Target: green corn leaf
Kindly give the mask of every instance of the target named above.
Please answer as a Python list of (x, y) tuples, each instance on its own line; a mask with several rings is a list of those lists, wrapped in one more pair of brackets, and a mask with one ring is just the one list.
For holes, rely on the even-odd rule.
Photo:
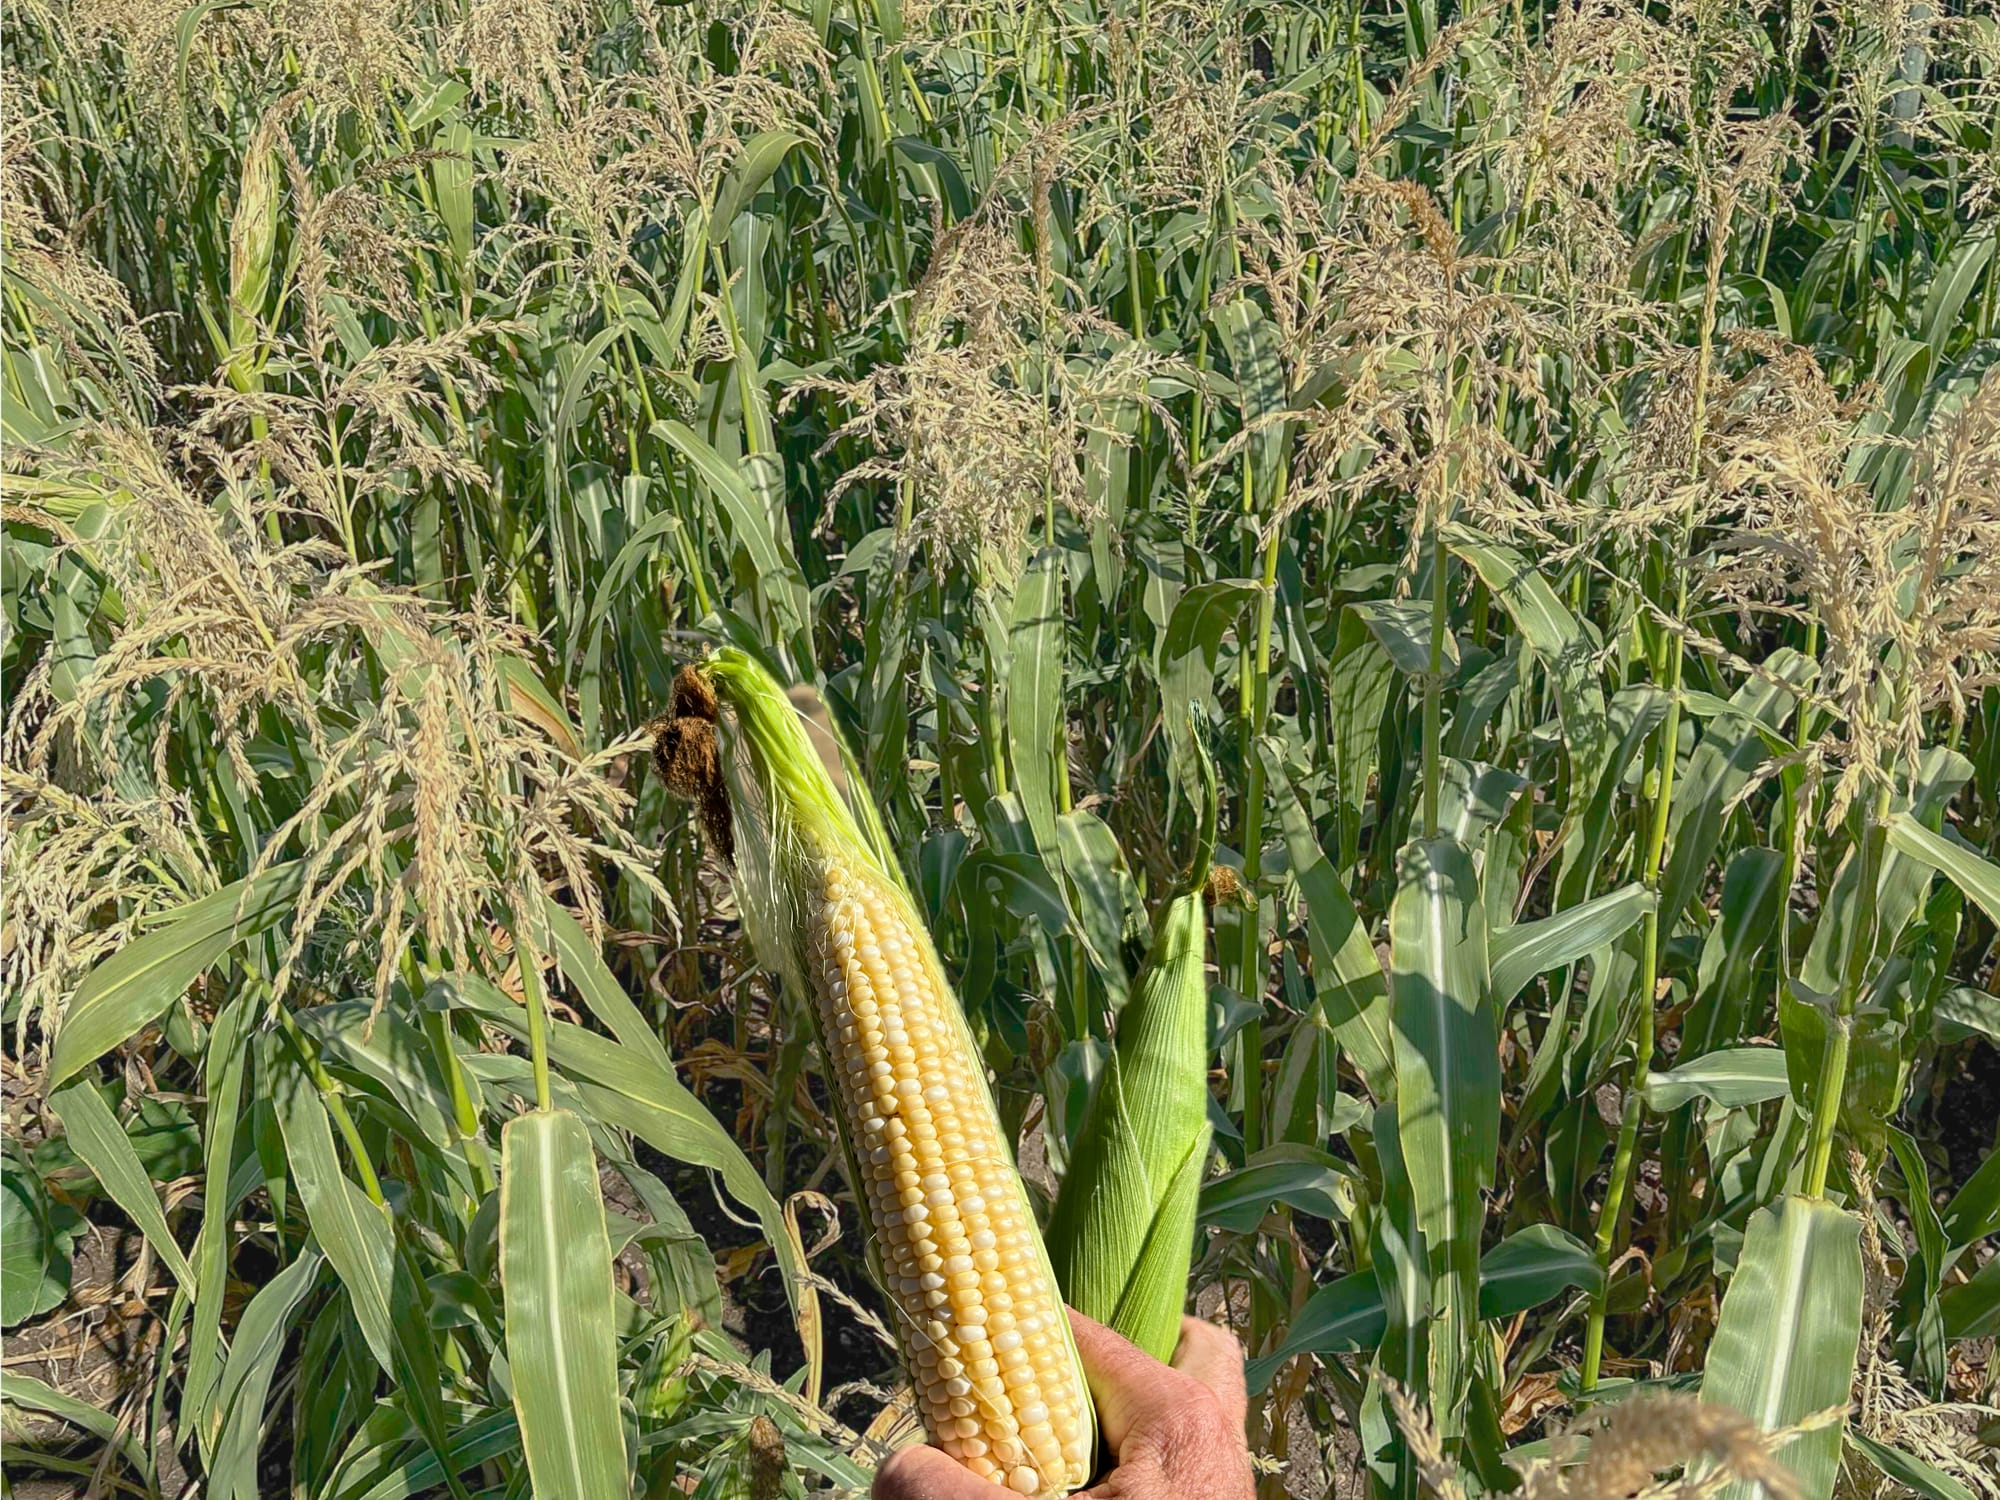
[[(1701, 1389), (1702, 1399), (1732, 1406), (1766, 1430), (1790, 1425), (1848, 1402), (1860, 1334), (1863, 1291), (1859, 1220), (1824, 1201), (1790, 1196), (1752, 1216), (1735, 1276), (1726, 1290)], [(1802, 1500), (1828, 1500), (1838, 1469), (1842, 1430), (1837, 1423), (1794, 1439), (1777, 1456), (1797, 1477)], [(1763, 1485), (1738, 1481), (1722, 1493), (1729, 1500), (1770, 1500)]]
[(1495, 1002), (1505, 1005), (1534, 976), (1572, 963), (1622, 937), (1654, 904), (1654, 898), (1641, 884), (1634, 883), (1537, 920), (1518, 923), (1493, 931), (1490, 938), (1491, 992)]
[(152, 1470), (142, 1443), (114, 1416), (50, 1385), (25, 1371), (9, 1371), (0, 1394), (0, 1403), (23, 1410), (52, 1416), (91, 1434), (115, 1450), (135, 1472), (150, 1478)]
[(1288, 405), (1287, 377), (1279, 330), (1252, 299), (1240, 296), (1215, 316), (1231, 359), (1243, 422), (1258, 429), (1251, 441), (1255, 494), (1266, 498), (1273, 493), (1285, 449), (1290, 423), (1279, 419)]
[(1291, 1319), (1285, 1339), (1269, 1355), (1249, 1361), (1245, 1369), (1248, 1386), (1254, 1393), (1263, 1390), (1288, 1360), (1304, 1352), (1324, 1355), (1371, 1352), (1383, 1339), (1387, 1325), (1381, 1286), (1374, 1270), (1350, 1274), (1319, 1287)]
[(1903, 1280), (1901, 1322), (1911, 1339), (1913, 1351), (1905, 1362), (1918, 1381), (1934, 1393), (1943, 1393), (1947, 1361), (1938, 1294), (1954, 1259), (1932, 1196), (1929, 1172), (1918, 1143), (1906, 1133), (1891, 1126), (1887, 1139), (1905, 1181), (1901, 1192), (1906, 1218), (1915, 1231), (1918, 1253), (1917, 1262), (1906, 1269)]
[(1121, 951), (1129, 928), (1143, 933), (1143, 905), (1112, 830), (1094, 813), (1077, 809), (1057, 817), (1057, 836), (1063, 865), (1074, 898), (1076, 925), (1087, 953), (1105, 988), (1108, 1004), (1114, 1014), (1122, 1010), (1129, 997), (1131, 982)]
[(1383, 1181), (1382, 1211), (1376, 1215), (1371, 1245), (1374, 1270), (1384, 1310), (1384, 1333), (1371, 1366), (1359, 1426), (1363, 1455), (1381, 1493), (1391, 1500), (1414, 1500), (1419, 1492), (1418, 1468), (1386, 1399), (1385, 1381), (1393, 1380), (1418, 1399), (1436, 1403), (1429, 1346), (1436, 1319), (1431, 1298), (1433, 1281), (1424, 1233), (1417, 1223), (1414, 1190), (1400, 1145), (1399, 1105), (1391, 1103), (1376, 1110), (1373, 1133)]
[[(2000, 892), (1996, 868), (1967, 851), (1968, 858), (1950, 859), (1954, 846), (1926, 825), (1941, 817), (1944, 806), (1971, 775), (1971, 763), (1942, 746), (1926, 750), (1913, 788), (1896, 796), (1878, 876), (1872, 955), (1889, 956), (1919, 908), (1934, 871), (1941, 871), (1977, 903), (1984, 883), (1991, 893)], [(1798, 972), (1806, 988), (1824, 995), (1840, 990), (1848, 945), (1859, 926), (1859, 850), (1849, 849), (1823, 899), (1823, 911)], [(1817, 1076), (1818, 1047), (1798, 1047), (1796, 1060), (1809, 1076)], [(1941, 857), (1950, 860), (1951, 868), (1939, 863)]]
[(1627, 773), (1666, 718), (1672, 700), (1663, 690), (1641, 683), (1618, 691), (1608, 702), (1608, 731), (1592, 771), (1595, 777), (1587, 798), (1577, 807), (1574, 794), (1566, 826), (1575, 830), (1566, 836), (1559, 860), (1561, 902), (1565, 905), (1579, 903), (1592, 886), (1598, 870), (1623, 825), (1616, 812)]
[(50, 1061), (47, 1087), (58, 1088), (95, 1060), (159, 1018), (198, 977), (244, 939), (268, 929), (292, 912), (305, 872), (304, 862), (289, 862), (181, 907), (160, 927), (131, 942), (89, 972), (66, 1007)]
[(1947, 1289), (1938, 1299), (1940, 1318), (1945, 1338), (1949, 1341), (1990, 1337), (2000, 1332), (2000, 1257), (1995, 1257), (1980, 1268), (1969, 1281)]
[[(1430, 670), (1431, 611), (1429, 600), (1362, 600), (1349, 606), (1349, 612), (1366, 626), (1397, 671), (1410, 678), (1421, 680)], [(1458, 651), (1455, 639), (1447, 633), (1444, 644), (1444, 663), (1448, 674), (1458, 667)]]
[(1127, 461), (1126, 450), (1140, 429), (1141, 407), (1136, 400), (1120, 395), (1103, 402), (1084, 437), (1083, 483), (1090, 515), (1092, 578), (1100, 598), (1115, 598), (1121, 571), (1121, 549), (1134, 465)]
[(581, 346), (564, 376), (555, 414), (552, 437), (559, 453), (567, 454), (577, 429), (579, 409), (594, 378), (605, 365), (607, 356), (627, 329), (624, 321), (614, 319)]
[(1759, 845), (1739, 850), (1729, 861), (1723, 876), (1720, 918), (1705, 944), (1697, 976), (1697, 992), (1682, 1033), (1682, 1057), (1690, 1059), (1738, 1040), (1750, 1023), (1759, 998), (1755, 988), (1762, 957), (1778, 939), (1785, 898), (1786, 859), (1779, 851)]
[[(443, 1453), (448, 1439), (436, 1353), (426, 1310), (413, 1310), (416, 1293), (409, 1264), (400, 1257), (386, 1206), (373, 1201), (340, 1168), (327, 1108), (302, 1064), (285, 1058), (265, 1071), (276, 1078), (272, 1093), (292, 1179), (320, 1247), (339, 1279), (372, 1356), (411, 1404), (414, 1423), (433, 1452)], [(462, 1500), (463, 1491), (455, 1471), (446, 1482)]]
[(205, 1162), (202, 1224), (193, 1259), (196, 1278), (179, 1424), (205, 1441), (213, 1432), (205, 1413), (220, 1365), (220, 1328), (233, 1247), (231, 1224), (235, 1199), (230, 1190), (237, 1121), (249, 1051), (250, 1003), (245, 997), (230, 1001), (216, 1014), (205, 1057), (209, 1108), (204, 1122)]
[(1199, 1207), (1199, 1222), (1243, 1234), (1255, 1230), (1274, 1203), (1282, 1203), (1311, 1216), (1338, 1221), (1346, 1218), (1352, 1201), (1351, 1168), (1328, 1153), (1310, 1146), (1282, 1142), (1257, 1153), (1244, 1167), (1211, 1180), (1201, 1191)]
[(1061, 719), (1064, 629), (1062, 553), (1051, 546), (1035, 554), (1016, 585), (1010, 626), (1006, 726), (1009, 760), (1015, 775), (1015, 787), (1038, 851), (1051, 872), (1061, 868), (1056, 829), (1058, 756), (1064, 752), (1057, 739)]
[(1571, 762), (1572, 821), (1581, 817), (1588, 790), (1597, 786), (1604, 757), (1609, 753), (1610, 728), (1608, 710), (1596, 667), (1596, 648), (1589, 632), (1562, 603), (1533, 562), (1514, 549), (1493, 542), (1456, 523), (1446, 528), (1445, 538), (1452, 551), (1468, 562), (1510, 615), (1528, 647), (1544, 664), (1557, 685), (1557, 703)]
[(1445, 754), (1455, 758), (1472, 758), (1489, 729), (1521, 691), (1524, 659), (1516, 654), (1510, 654), (1477, 669), (1459, 691), (1458, 704), (1452, 716), (1442, 747)]
[(625, 1500), (631, 1489), (619, 1409), (611, 1256), (594, 1154), (582, 1122), (566, 1111), (535, 1111), (510, 1121), (503, 1132), (500, 1262), (506, 1314), (506, 1341), (522, 1444), (539, 1500)]
[(1905, 812), (1889, 819), (1887, 841), (1890, 847), (1951, 880), (1993, 920), (2000, 923), (2000, 867), (1970, 848), (1928, 828), (1915, 817)]
[(1858, 1451), (1885, 1477), (1908, 1488), (1924, 1500), (1975, 1500), (1971, 1490), (1963, 1483), (1916, 1456), (1872, 1438), (1851, 1425), (1846, 1428), (1847, 1441)]
[(1933, 280), (1917, 325), (1936, 358), (1942, 358), (1952, 334), (1961, 326), (1960, 313), (1995, 252), (1996, 238), (1990, 225), (1985, 233), (1966, 235), (1944, 260)]
[(1945, 1042), (1959, 1041), (1975, 1034), (2000, 1047), (2000, 997), (1968, 985), (1955, 985), (1939, 997), (1932, 1012), (1938, 1040)]
[[(1588, 1291), (1603, 1279), (1590, 1248), (1553, 1226), (1536, 1224), (1509, 1236), (1482, 1257), (1480, 1265), (1480, 1313), (1483, 1318), (1503, 1318), (1538, 1305), (1572, 1287)], [(1347, 1275), (1319, 1287), (1290, 1321), (1284, 1338), (1269, 1355), (1250, 1360), (1245, 1369), (1250, 1390), (1259, 1392), (1288, 1360), (1300, 1354), (1329, 1355), (1374, 1351), (1386, 1335), (1387, 1321), (1381, 1284), (1373, 1270)]]
[(672, 1058), (653, 1026), (646, 1021), (604, 961), (602, 953), (573, 915), (550, 896), (543, 897), (542, 913), (551, 947), (562, 971), (591, 1012), (628, 1049), (659, 1076), (675, 1077)]
[(1162, 717), (1173, 775), (1182, 786), (1194, 786), (1199, 778), (1196, 752), (1189, 727), (1198, 708), (1203, 722), (1216, 704), (1214, 682), (1224, 635), (1236, 624), (1247, 604), (1262, 592), (1255, 581), (1230, 578), (1196, 584), (1180, 596), (1157, 643), (1155, 669), (1160, 684)]
[(1552, 1224), (1529, 1225), (1502, 1240), (1481, 1258), (1479, 1270), (1479, 1309), (1482, 1319), (1504, 1319), (1543, 1303), (1572, 1287), (1594, 1292), (1605, 1279), (1591, 1248)]
[(1391, 909), (1392, 989), (1399, 1135), (1418, 1225), (1425, 1237), (1438, 1317), (1431, 1336), (1432, 1393), (1446, 1429), (1454, 1430), (1470, 1381), (1470, 1339), (1477, 1317), (1479, 1244), (1485, 1213), (1483, 1194), (1493, 1183), (1499, 1144), (1500, 1082), (1494, 1013), (1487, 1001), (1487, 933), (1470, 851), (1455, 840), (1441, 838), (1408, 844), (1399, 859), (1397, 892)]
[[(448, 1453), (457, 1473), (464, 1475), (482, 1463), (519, 1452), (521, 1442), (517, 1419), (512, 1411), (492, 1411), (462, 1426), (455, 1435)], [(444, 1479), (445, 1467), (434, 1453), (424, 1452), (390, 1469), (363, 1489), (353, 1483), (341, 1491), (340, 1500), (406, 1500), (434, 1489)]]
[(1323, 1008), (1315, 1005), (1302, 1014), (1285, 1048), (1273, 1094), (1273, 1120), (1280, 1122), (1279, 1139), (1306, 1144), (1324, 1141), (1328, 1136), (1346, 1133), (1367, 1118), (1368, 1106), (1359, 1098), (1342, 1090), (1338, 1067), (1339, 1047)]
[(301, 1302), (311, 1290), (324, 1260), (309, 1246), (260, 1288), (245, 1307), (233, 1333), (218, 1395), (222, 1424), (209, 1468), (207, 1492), (223, 1500), (257, 1500), (262, 1493), (257, 1472), (260, 1446), (265, 1427), (270, 1388)]
[(786, 642), (797, 653), (803, 653), (799, 666), (810, 666), (808, 625), (810, 608), (806, 585), (788, 535), (781, 536), (761, 497), (754, 493), (742, 473), (693, 430), (677, 420), (664, 420), (653, 425), (651, 434), (683, 455), (726, 514), (735, 544), (749, 561), (749, 577), (765, 602), (774, 638)]
[(1667, 1072), (1648, 1072), (1642, 1090), (1648, 1109), (1667, 1114), (1696, 1098), (1704, 1098), (1728, 1108), (1750, 1107), (1785, 1095), (1790, 1087), (1784, 1049), (1772, 1047), (1734, 1047), (1711, 1052)]
[(475, 243), (472, 143), (472, 129), (454, 112), (437, 126), (432, 147), (442, 154), (432, 160), (430, 166), (439, 216), (444, 223), (452, 260), (462, 287), (468, 282)]
[[(804, 1269), (794, 1254), (781, 1210), (742, 1148), (678, 1077), (656, 1037), (649, 1045), (611, 1040), (567, 1022), (553, 1022), (548, 1037), (551, 1061), (592, 1099), (592, 1115), (635, 1134), (666, 1155), (716, 1171), (731, 1195), (756, 1215), (784, 1273), (788, 1297), (795, 1297)], [(483, 1017), (525, 1041), (528, 1029), (521, 1008), (482, 978), (460, 974), (448, 979), (453, 992)], [(601, 1016), (621, 1014), (609, 1000), (618, 983), (588, 945), (564, 955), (578, 967), (568, 971), (573, 982), (582, 974)], [(559, 924), (550, 924), (560, 952), (565, 941)]]
[(790, 128), (780, 127), (760, 132), (744, 144), (718, 194), (709, 224), (708, 237), (711, 245), (724, 243), (738, 215), (743, 212), (792, 150), (813, 144), (811, 137)]
[(1730, 807), (1770, 752), (1764, 735), (1782, 725), (1795, 704), (1795, 694), (1786, 690), (1809, 682), (1817, 666), (1808, 657), (1784, 648), (1762, 663), (1764, 670), (1736, 691), (1724, 711), (1710, 719), (1672, 803), (1669, 827), (1669, 851), (1660, 884), (1663, 925), (1670, 927), (1696, 895), (1702, 879), (1714, 857)]
[(1526, 778), (1505, 769), (1480, 762), (1447, 757), (1441, 763), (1439, 807), (1439, 832), (1472, 847), (1482, 847), (1489, 832), (1504, 821), (1529, 783)]
[(317, 1238), (346, 1291), (362, 1334), (384, 1373), (395, 1374), (393, 1317), (391, 1309), (392, 1239), (386, 1214), (341, 1170), (327, 1112), (303, 1068), (289, 1059), (277, 1064), (278, 1083), (273, 1095), (293, 1183)]
[(1378, 1101), (1394, 1098), (1395, 1082), (1389, 988), (1367, 931), (1331, 863), (1323, 851), (1304, 807), (1288, 780), (1274, 775), (1268, 783), (1269, 794), (1277, 804), (1286, 847), (1307, 915), (1307, 935), (1320, 1002), (1340, 1044)]
[(1396, 680), (1396, 669), (1390, 655), (1352, 606), (1343, 610), (1329, 674), (1329, 712), (1333, 727), (1331, 750), (1340, 809), (1336, 873), (1350, 869), (1356, 857), (1360, 830), (1377, 761), (1382, 722)]
[(1955, 1249), (1968, 1246), (1983, 1238), (2000, 1233), (2000, 1149), (1988, 1151), (1978, 1167), (1947, 1204), (1941, 1216), (1941, 1224), (1947, 1243)]
[(51, 1096), (49, 1104), (63, 1124), (67, 1140), (114, 1201), (130, 1217), (185, 1291), (192, 1293), (196, 1284), (195, 1272), (168, 1225), (153, 1184), (123, 1128), (96, 1090), (87, 1081), (67, 1087)]
[(320, 1046), (327, 1065), (373, 1081), (408, 1115), (426, 1141), (443, 1142), (451, 1137), (453, 1108), (446, 1087), (437, 1074), (435, 1057), (414, 1027), (392, 1012), (377, 1013), (369, 1001), (346, 1001), (295, 1013), (300, 1029)]

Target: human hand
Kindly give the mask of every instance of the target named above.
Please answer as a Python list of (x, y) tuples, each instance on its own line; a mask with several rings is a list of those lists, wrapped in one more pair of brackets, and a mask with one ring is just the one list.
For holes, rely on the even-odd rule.
[[(1162, 1365), (1111, 1330), (1071, 1310), (1070, 1319), (1096, 1407), (1105, 1447), (1115, 1456), (1114, 1466), (1097, 1484), (1082, 1492), (1078, 1500), (1252, 1500), (1254, 1487), (1245, 1432), (1247, 1406), (1243, 1350), (1229, 1330), (1186, 1316), (1171, 1368)], [(1016, 1500), (1011, 1492), (977, 1476), (934, 1447), (917, 1445), (896, 1452), (878, 1471), (870, 1494), (876, 1500)]]

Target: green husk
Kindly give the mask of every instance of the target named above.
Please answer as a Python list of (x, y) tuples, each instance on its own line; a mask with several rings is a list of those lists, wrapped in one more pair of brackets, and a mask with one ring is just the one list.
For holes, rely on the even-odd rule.
[[(807, 997), (798, 894), (809, 886), (817, 863), (837, 857), (863, 865), (909, 903), (910, 895), (873, 807), (863, 797), (850, 804), (836, 784), (798, 706), (760, 663), (738, 648), (720, 648), (703, 665), (703, 673), (728, 712), (719, 724), (729, 809), (736, 830), (733, 866), (745, 923), (761, 960), (783, 977), (799, 996)], [(925, 930), (911, 901), (909, 915), (917, 931)], [(843, 745), (851, 785), (858, 784)]]
[(1206, 1090), (1207, 1006), (1205, 967), (1206, 903), (1198, 890), (1175, 896), (1160, 914), (1145, 972), (1118, 1020), (1116, 1046), (1075, 1144), (1047, 1235), (1051, 1261), (1067, 1301), (1081, 1313), (1107, 1324), (1153, 1356), (1168, 1361), (1177, 1345), (1194, 1243), (1196, 1209), (1210, 1138)]
[(1197, 1204), (1210, 1142), (1207, 1083), (1208, 1031), (1205, 880), (1213, 843), (1215, 797), (1209, 791), (1195, 868), (1184, 890), (1172, 897), (1158, 915), (1147, 963), (1134, 993), (1118, 1016), (1115, 1047), (1075, 1143), (1048, 1231), (1049, 1254), (1067, 1302), (1165, 1362), (1176, 1349), (1194, 1245)]

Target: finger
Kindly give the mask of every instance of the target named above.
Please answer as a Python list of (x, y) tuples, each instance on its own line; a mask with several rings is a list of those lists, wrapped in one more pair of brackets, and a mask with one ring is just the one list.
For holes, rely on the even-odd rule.
[(1104, 1443), (1114, 1455), (1119, 1452), (1132, 1428), (1147, 1412), (1184, 1394), (1191, 1381), (1164, 1366), (1112, 1330), (1070, 1309), (1069, 1313), (1079, 1354), (1095, 1401)]
[(1018, 1496), (972, 1473), (944, 1452), (919, 1443), (897, 1451), (878, 1468), (870, 1493), (873, 1500), (1003, 1500), (1018, 1500)]
[(1180, 1340), (1172, 1363), (1174, 1368), (1190, 1376), (1214, 1393), (1234, 1432), (1244, 1430), (1247, 1420), (1247, 1399), (1244, 1350), (1231, 1330), (1189, 1315), (1182, 1320)]

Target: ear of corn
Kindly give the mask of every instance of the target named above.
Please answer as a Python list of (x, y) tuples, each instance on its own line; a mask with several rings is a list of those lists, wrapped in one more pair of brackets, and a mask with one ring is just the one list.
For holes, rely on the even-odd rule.
[(792, 702), (762, 668), (740, 651), (723, 650), (707, 666), (722, 705), (723, 761), (735, 826), (736, 873), (745, 920), (762, 959), (810, 1002), (877, 1271), (931, 1440), (978, 1474), (1026, 1495), (1063, 1496), (1087, 1481), (1096, 1443), (1093, 1411), (1056, 1283), (966, 1024), (907, 890), (842, 801)]
[(1206, 1077), (1208, 1046), (1204, 884), (1213, 847), (1215, 800), (1211, 763), (1199, 756), (1207, 793), (1200, 845), (1188, 888), (1171, 898), (1158, 917), (1145, 971), (1117, 1020), (1116, 1046), (1078, 1136), (1050, 1225), (1049, 1250), (1066, 1297), (1080, 1312), (1102, 1321), (1160, 1360), (1171, 1359), (1177, 1344), (1189, 1277), (1199, 1193), (1210, 1142)]
[(1066, 1298), (1080, 1311), (1107, 1324), (1156, 1358), (1170, 1359), (1177, 1344), (1194, 1242), (1196, 1208), (1210, 1139), (1205, 1078), (1207, 1023), (1203, 895), (1198, 890), (1173, 897), (1159, 916), (1145, 973), (1118, 1019), (1116, 1046), (1078, 1137), (1049, 1228), (1049, 1251)]

